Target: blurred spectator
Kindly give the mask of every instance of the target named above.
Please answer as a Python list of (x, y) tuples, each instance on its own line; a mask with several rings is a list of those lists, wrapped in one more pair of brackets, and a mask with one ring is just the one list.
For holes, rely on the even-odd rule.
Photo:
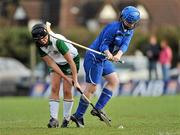
[(171, 69), (170, 75), (172, 79), (178, 79), (179, 83), (180, 81), (180, 61), (177, 62), (179, 63), (177, 63), (175, 68)]
[(163, 79), (166, 83), (169, 79), (170, 75), (169, 76), (169, 71), (171, 66), (172, 56), (172, 51), (170, 47), (169, 48), (169, 44), (167, 40), (165, 39), (163, 39), (160, 44), (161, 48), (160, 54), (159, 61), (162, 67), (162, 71)]
[(151, 35), (149, 41), (148, 45), (147, 43), (146, 55), (148, 59), (149, 63), (148, 67), (149, 73), (149, 80), (151, 80), (153, 75), (153, 71), (155, 74), (155, 79), (156, 79), (160, 78), (158, 76), (157, 65), (159, 57), (160, 47), (158, 43), (157, 45), (157, 39), (155, 35)]

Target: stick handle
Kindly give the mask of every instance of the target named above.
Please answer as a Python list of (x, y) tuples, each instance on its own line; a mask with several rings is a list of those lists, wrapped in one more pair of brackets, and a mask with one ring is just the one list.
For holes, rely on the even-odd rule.
[(89, 101), (87, 102), (91, 104), (91, 102), (86, 96), (85, 94), (84, 96), (84, 94), (79, 88), (75, 87), (86, 100), (87, 101)]
[[(65, 38), (61, 38), (63, 37), (56, 35), (58, 34), (53, 33), (50, 27), (51, 25), (51, 23), (50, 22), (46, 22), (46, 25), (48, 33), (55, 38), (57, 38), (67, 43), (69, 43), (84, 49), (87, 50), (88, 50), (95, 53), (106, 57), (106, 54), (103, 53), (90, 48), (84, 46), (72, 41)], [(117, 62), (124, 64), (122, 63), (126, 63), (125, 62), (120, 60), (120, 61)]]

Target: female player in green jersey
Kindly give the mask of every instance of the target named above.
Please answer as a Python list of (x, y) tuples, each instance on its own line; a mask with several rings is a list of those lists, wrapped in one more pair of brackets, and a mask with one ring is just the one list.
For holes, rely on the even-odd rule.
[[(63, 93), (64, 97), (63, 104), (63, 113), (64, 119), (62, 123), (61, 127), (67, 127), (70, 119), (71, 112), (73, 105), (73, 96), (71, 91), (72, 87), (72, 82), (74, 82), (74, 86), (80, 88), (77, 77), (77, 73), (79, 69), (80, 57), (79, 57), (77, 49), (70, 44), (62, 41), (53, 37), (48, 34), (46, 26), (43, 24), (37, 24), (33, 26), (31, 33), (34, 40), (39, 53), (42, 59), (48, 66), (50, 70), (51, 84), (52, 85), (51, 94), (49, 99), (50, 113), (50, 119), (48, 125), (49, 128), (58, 127), (59, 125), (58, 119), (59, 101), (59, 95), (61, 80), (63, 80)], [(64, 36), (60, 35), (64, 38), (66, 38)]]

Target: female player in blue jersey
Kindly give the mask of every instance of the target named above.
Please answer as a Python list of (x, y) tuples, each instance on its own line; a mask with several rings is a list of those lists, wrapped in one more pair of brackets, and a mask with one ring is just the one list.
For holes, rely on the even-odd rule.
[[(84, 63), (84, 67), (86, 75), (86, 87), (84, 91), (85, 96), (90, 99), (92, 95), (95, 91), (98, 83), (100, 83), (103, 75), (104, 78), (107, 82), (103, 89), (101, 94), (95, 106), (96, 110), (94, 109), (91, 111), (91, 115), (99, 117), (101, 121), (102, 119), (98, 112), (97, 111), (98, 110), (99, 112), (103, 113), (102, 109), (103, 109), (110, 99), (111, 99), (113, 91), (116, 89), (119, 83), (117, 75), (115, 71), (115, 69), (111, 61), (116, 62), (118, 62), (123, 54), (127, 51), (129, 44), (133, 35), (134, 30), (133, 30), (140, 19), (140, 13), (136, 8), (132, 6), (129, 6), (124, 8), (120, 14), (120, 18), (119, 21), (115, 21), (109, 24), (103, 29), (99, 35), (95, 40), (90, 46), (90, 48), (103, 53), (106, 54), (106, 57), (100, 55), (89, 51), (86, 52)], [(83, 96), (80, 99), (78, 107), (75, 113), (71, 116), (71, 120), (76, 123), (77, 127), (84, 127), (84, 123), (83, 116), (87, 109), (89, 104)]]

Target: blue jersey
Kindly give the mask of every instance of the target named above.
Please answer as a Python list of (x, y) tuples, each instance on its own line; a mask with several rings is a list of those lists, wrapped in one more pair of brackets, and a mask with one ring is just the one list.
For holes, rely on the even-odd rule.
[[(108, 50), (113, 54), (116, 54), (120, 49), (122, 52), (126, 52), (128, 48), (130, 42), (133, 35), (134, 30), (128, 30), (124, 31), (123, 27), (121, 22), (116, 21), (111, 23), (106, 26), (95, 40), (90, 46), (90, 48), (96, 50), (100, 52), (105, 52), (103, 51)], [(105, 56), (100, 55), (90, 51), (87, 51), (84, 62), (84, 67), (86, 75), (86, 82), (94, 84), (96, 84), (100, 83), (102, 75), (103, 76), (105, 76), (114, 72), (115, 72), (115, 68), (113, 64), (105, 58)]]
[[(128, 30), (124, 31), (122, 25), (122, 23), (118, 21), (115, 21), (109, 24), (103, 29), (99, 35), (95, 40), (90, 46), (90, 48), (91, 48), (98, 51), (103, 52), (106, 50), (108, 50), (113, 54), (117, 53), (120, 49), (123, 53), (127, 51), (128, 47), (134, 32), (134, 30)], [(94, 54), (96, 58), (105, 59), (105, 57), (99, 55), (94, 53), (93, 56)], [(87, 54), (93, 52), (88, 51)]]

